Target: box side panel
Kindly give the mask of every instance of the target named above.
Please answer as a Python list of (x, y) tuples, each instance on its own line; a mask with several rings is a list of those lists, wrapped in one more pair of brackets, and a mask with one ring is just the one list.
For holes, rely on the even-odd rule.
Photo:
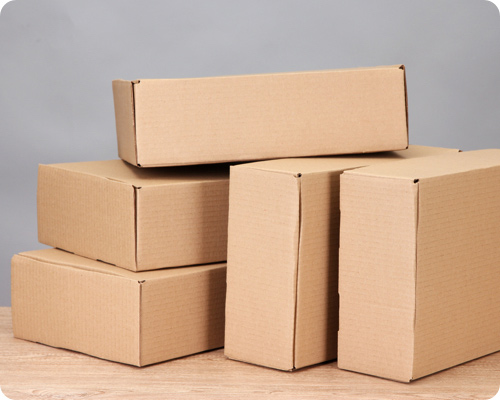
[(408, 145), (404, 69), (386, 68), (249, 76), (240, 76), (200, 79), (158, 80), (143, 80), (134, 86), (139, 163), (143, 166), (173, 165), (251, 160), (286, 157), (373, 152), (405, 149)]
[(42, 262), (16, 255), (12, 262), (12, 313), (14, 333), (15, 337), (84, 353), (104, 359), (135, 365), (139, 365), (139, 284), (135, 281), (115, 276), (96, 273)]
[(134, 102), (134, 85), (131, 81), (119, 80), (113, 80), (112, 84), (114, 101), (114, 105), (119, 157), (132, 164), (137, 164), (136, 145), (135, 117)]
[(229, 179), (216, 181), (198, 182), (190, 184), (177, 184), (158, 187), (143, 187), (137, 191), (137, 255), (138, 270), (143, 270), (201, 264), (224, 261), (227, 257), (227, 235), (229, 192)]
[(500, 167), (492, 169), (468, 172), (441, 178), (420, 181), (419, 214), (417, 257), (417, 302), (415, 344), (415, 378), (423, 376), (464, 362), (500, 350), (500, 245)]
[(224, 346), (224, 315), (226, 284), (226, 266), (221, 266), (215, 269), (210, 269), (183, 276), (147, 281), (142, 284), (141, 317), (141, 365), (146, 365), (217, 348)]
[(340, 214), (339, 209), (339, 189), (340, 172), (303, 175), (301, 179), (301, 224), (297, 292), (297, 305), (295, 351), (295, 367), (299, 368), (333, 359), (337, 357), (338, 305), (338, 258)]
[(416, 232), (418, 186), (413, 181), (367, 177), (355, 175), (341, 175), (341, 210), (339, 273), (339, 294), (340, 298), (338, 368), (346, 369), (401, 381), (408, 381), (412, 378), (415, 304)]
[(103, 261), (129, 269), (135, 270), (135, 221), (134, 190), (132, 186), (98, 177), (72, 172), (54, 167), (41, 165), (39, 169), (37, 198), (38, 216), (38, 236), (41, 243), (69, 251), (82, 256)]
[(294, 369), (294, 332), (296, 293), (296, 280), (299, 228), (300, 179), (292, 175), (244, 168), (232, 168), (230, 184), (230, 206), (228, 256), (228, 283), (226, 313), (226, 330), (225, 353), (230, 358), (284, 370)]

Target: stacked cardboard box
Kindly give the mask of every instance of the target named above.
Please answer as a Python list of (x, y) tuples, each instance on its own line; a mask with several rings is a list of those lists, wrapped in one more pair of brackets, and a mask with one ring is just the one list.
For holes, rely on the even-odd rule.
[[(500, 199), (499, 152), (461, 154), (457, 150), (408, 145), (407, 93), (403, 65), (343, 70), (194, 79), (113, 81), (119, 160), (49, 165), (39, 167), (38, 206), (39, 241), (55, 248), (23, 253), (12, 258), (12, 301), (14, 336), (111, 360), (141, 366), (224, 346), (229, 358), (284, 370), (292, 370), (337, 358), (341, 368), (407, 381), (500, 349), (496, 335), (500, 318), (487, 325), (500, 306), (500, 298), (494, 291), (500, 255), (490, 235), (499, 235), (500, 217), (493, 207)], [(265, 160), (230, 167), (226, 162)], [(473, 189), (474, 195), (457, 200), (464, 191)], [(474, 213), (474, 199), (479, 198), (481, 212)], [(464, 328), (470, 320), (476, 327)], [(436, 218), (444, 225), (436, 229)]]
[(194, 79), (181, 79), (113, 81), (119, 156), (133, 165), (148, 167), (242, 161), (289, 157), (376, 152), (406, 149), (408, 144), (406, 86), (404, 65), (395, 66), (295, 73), (237, 76)]
[(342, 368), (406, 382), (500, 350), (500, 188), (500, 150), (484, 150), (402, 161), (393, 164), (381, 164), (346, 172), (341, 178), (340, 206), (342, 214), (340, 244), (340, 320), (338, 365)]
[(166, 168), (143, 170), (119, 160), (48, 165), (39, 166), (38, 199), (38, 219), (39, 241), (58, 249), (28, 252), (15, 256), (12, 263), (12, 300), (14, 331), (16, 337), (74, 350), (107, 359), (141, 366), (223, 346), (225, 292), (227, 225), (229, 175), (228, 166)]
[(38, 209), (39, 242), (134, 271), (141, 271), (226, 261), (229, 176), (229, 167), (225, 165), (198, 166), (178, 168), (139, 169), (120, 160), (47, 165), (39, 166)]
[(102, 358), (138, 366), (143, 366), (223, 346), (225, 285), (226, 264), (213, 264), (184, 268), (176, 268), (136, 273), (104, 263), (81, 257), (58, 249), (48, 249), (22, 253), (13, 257), (12, 265), (12, 307), (15, 337), (81, 352)]
[(382, 153), (376, 155), (285, 159), (256, 162), (232, 167), (231, 171), (227, 293), (225, 354), (230, 358), (284, 370), (293, 370), (337, 358), (337, 333), (339, 325), (338, 306), (338, 251), (340, 215), (339, 208), (340, 177), (343, 171), (397, 160), (417, 158), (458, 151), (455, 150), (411, 145), (408, 150)]
[(500, 308), (500, 248), (497, 243), (500, 236), (500, 149), (461, 153), (457, 150), (411, 146), (407, 150), (376, 155), (269, 160), (231, 167), (225, 353), (229, 358), (283, 370), (293, 370), (337, 358), (340, 368), (407, 382), (499, 350)]

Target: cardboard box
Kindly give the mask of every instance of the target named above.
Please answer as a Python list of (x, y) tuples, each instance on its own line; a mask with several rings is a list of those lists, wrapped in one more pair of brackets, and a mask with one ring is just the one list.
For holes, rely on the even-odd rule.
[(227, 293), (225, 354), (230, 358), (284, 370), (291, 370), (334, 359), (337, 355), (338, 307), (337, 277), (338, 273), (339, 191), (340, 174), (345, 170), (372, 164), (407, 158), (421, 157), (458, 150), (411, 146), (408, 150), (365, 156), (352, 156), (272, 160), (231, 167), (228, 257), (228, 289)]
[(273, 74), (233, 76), (189, 79), (142, 79), (133, 81), (113, 80), (113, 87), (119, 156), (131, 164), (147, 167), (199, 164), (306, 156), (373, 152), (406, 149), (408, 144), (406, 87), (404, 65), (396, 66)]
[(15, 337), (84, 353), (105, 359), (138, 366), (143, 366), (216, 348), (223, 346), (226, 265), (221, 264), (140, 272), (136, 273), (55, 249), (48, 249), (22, 253), (12, 258), (12, 317)]
[(340, 293), (340, 320), (338, 364), (340, 368), (407, 382), (500, 350), (500, 150), (484, 150), (402, 161), (345, 172), (341, 178)]
[(165, 168), (146, 170), (134, 167), (120, 160), (46, 165), (40, 165), (38, 180), (38, 232), (39, 242), (84, 256), (135, 271), (156, 269), (226, 261), (229, 170), (227, 165), (195, 167)]

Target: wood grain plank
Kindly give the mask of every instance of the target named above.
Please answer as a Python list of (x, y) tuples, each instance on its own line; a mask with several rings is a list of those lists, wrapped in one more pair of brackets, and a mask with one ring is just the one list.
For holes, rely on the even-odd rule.
[(151, 366), (142, 369), (102, 360), (77, 353), (16, 339), (12, 336), (10, 308), (0, 308), (0, 385), (5, 395), (13, 400), (28, 399), (126, 399), (142, 400), (175, 398), (183, 400), (198, 399), (291, 399), (392, 399), (396, 400), (415, 399), (443, 400), (448, 399), (477, 399), (483, 400), (492, 398), (500, 386), (500, 353), (496, 353), (431, 376), (406, 384), (339, 370), (333, 362), (288, 373), (229, 360), (223, 354), (223, 350), (212, 351)]

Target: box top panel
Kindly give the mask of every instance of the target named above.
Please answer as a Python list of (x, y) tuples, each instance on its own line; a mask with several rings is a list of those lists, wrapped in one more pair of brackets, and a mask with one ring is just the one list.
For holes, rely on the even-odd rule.
[(318, 74), (334, 72), (350, 72), (360, 70), (373, 70), (396, 69), (400, 69), (403, 67), (401, 64), (384, 66), (364, 67), (350, 68), (338, 69), (333, 69), (310, 71), (300, 71), (280, 73), (249, 74), (222, 76), (203, 77), (193, 78), (180, 78), (158, 79), (141, 79), (129, 80), (117, 79), (113, 81), (122, 81), (129, 82), (135, 84), (145, 81), (177, 81), (190, 80), (188, 81), (197, 80), (224, 79), (229, 80), (233, 78), (248, 77), (263, 77), (277, 75), (294, 75), (309, 74), (314, 73)]
[(310, 158), (293, 158), (279, 159), (242, 164), (235, 167), (240, 168), (251, 168), (286, 173), (295, 175), (313, 173), (335, 171), (342, 171), (353, 168), (357, 168), (381, 162), (401, 160), (420, 157), (431, 156), (444, 153), (457, 153), (458, 149), (451, 149), (414, 145), (410, 145), (407, 150), (395, 151), (361, 155), (320, 157)]
[(500, 166), (500, 149), (487, 149), (481, 150), (464, 152), (449, 154), (443, 154), (424, 158), (426, 159), (409, 159), (400, 161), (396, 164), (392, 163), (373, 165), (352, 171), (346, 173), (367, 176), (373, 176), (413, 180), (420, 179), (432, 178), (466, 172), (474, 170), (485, 169)]
[(144, 169), (133, 166), (121, 160), (109, 160), (105, 161), (99, 161), (68, 163), (52, 164), (48, 166), (66, 170), (100, 177), (125, 183), (138, 187), (155, 186), (203, 182), (207, 181), (226, 180), (229, 178), (229, 166), (224, 164), (214, 165), (192, 166)]
[(71, 253), (57, 249), (45, 249), (41, 250), (37, 250), (20, 253), (18, 256), (24, 257), (39, 261), (71, 268), (75, 268), (98, 273), (117, 276), (136, 281), (145, 281), (176, 277), (225, 267), (225, 263), (210, 264), (204, 265), (179, 268), (173, 268), (151, 271), (135, 272), (124, 269), (102, 262), (75, 255)]

